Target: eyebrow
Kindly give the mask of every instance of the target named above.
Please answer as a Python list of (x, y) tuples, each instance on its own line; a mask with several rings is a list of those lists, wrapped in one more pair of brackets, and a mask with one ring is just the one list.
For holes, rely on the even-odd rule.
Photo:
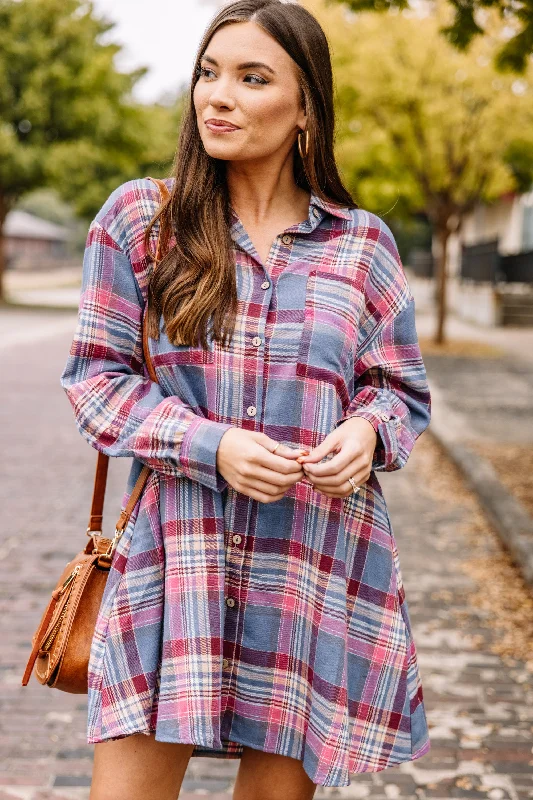
[[(236, 68), (239, 70), (251, 68), (263, 68), (270, 72), (271, 74), (276, 75), (275, 71), (268, 65), (262, 62), (256, 61), (250, 61), (239, 64)], [(219, 66), (217, 61), (213, 58), (207, 55), (203, 55), (202, 59), (214, 65), (215, 66)]]

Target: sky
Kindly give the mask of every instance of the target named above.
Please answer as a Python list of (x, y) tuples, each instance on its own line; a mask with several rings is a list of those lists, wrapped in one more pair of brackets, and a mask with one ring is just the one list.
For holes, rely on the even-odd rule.
[(142, 102), (153, 102), (160, 99), (168, 92), (174, 94), (182, 83), (189, 83), (196, 51), (205, 29), (221, 4), (215, 0), (93, 0), (96, 13), (116, 23), (115, 27), (107, 33), (107, 38), (124, 46), (124, 52), (116, 58), (117, 69), (128, 70), (141, 66), (150, 67), (149, 73), (139, 80), (134, 91), (135, 98)]

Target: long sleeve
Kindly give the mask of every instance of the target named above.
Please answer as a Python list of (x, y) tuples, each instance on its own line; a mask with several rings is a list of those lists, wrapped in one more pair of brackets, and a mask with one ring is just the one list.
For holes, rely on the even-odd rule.
[(373, 215), (379, 229), (376, 245), (366, 278), (364, 290), (365, 296), (364, 310), (360, 325), (355, 363), (354, 396), (342, 417), (337, 421), (336, 426), (354, 416), (360, 416), (370, 421), (378, 435), (371, 468), (376, 471), (394, 471), (404, 466), (417, 438), (426, 428), (430, 422), (431, 401), (426, 372), (419, 346), (415, 324), (415, 303), (407, 281), (392, 232), (380, 218)]
[(228, 485), (216, 468), (216, 453), (221, 438), (230, 425), (211, 420), (199, 415), (178, 397), (163, 395), (160, 385), (145, 376), (142, 342), (142, 317), (144, 302), (129, 256), (106, 228), (119, 228), (117, 222), (124, 185), (113, 192), (89, 227), (83, 262), (83, 274), (77, 325), (67, 361), (60, 381), (72, 406), (79, 432), (94, 448), (110, 456), (133, 457), (163, 474), (192, 479), (220, 492)]

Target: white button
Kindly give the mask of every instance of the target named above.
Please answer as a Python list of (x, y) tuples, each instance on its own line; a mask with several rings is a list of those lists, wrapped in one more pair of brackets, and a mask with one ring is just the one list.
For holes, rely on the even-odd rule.
[(382, 412), (377, 415), (384, 421), (388, 421), (390, 418), (391, 417), (387, 414)]
[(261, 288), (264, 289), (268, 289), (270, 285), (269, 281), (265, 281), (261, 284)]
[(247, 414), (250, 416), (255, 416), (257, 411), (256, 407), (252, 406), (249, 406), (247, 409)]
[(230, 597), (229, 597), (227, 598), (226, 599), (226, 603), (229, 607), (233, 607), (235, 605), (235, 601), (234, 598)]
[(290, 244), (292, 241), (292, 236), (286, 234), (282, 236), (282, 240), (284, 244)]
[(313, 213), (315, 217), (318, 217), (320, 213), (317, 208), (313, 208)]
[(242, 538), (240, 535), (236, 534), (232, 536), (232, 541), (236, 544), (242, 543), (241, 542)]
[(226, 658), (224, 658), (222, 662), (223, 668), (227, 668), (229, 665), (229, 660)]
[(258, 346), (260, 345), (262, 341), (260, 337), (257, 336), (252, 339), (252, 343), (254, 346)]

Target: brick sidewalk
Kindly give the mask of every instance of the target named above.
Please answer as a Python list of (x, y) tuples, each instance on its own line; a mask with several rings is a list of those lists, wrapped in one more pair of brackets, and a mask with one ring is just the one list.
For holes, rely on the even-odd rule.
[(533, 329), (513, 327), (484, 328), (452, 318), (448, 319), (448, 344), (440, 351), (427, 342), (435, 322), (428, 314), (417, 316), (417, 330), (422, 342), (422, 350), (431, 388), (433, 431), (446, 448), (448, 453), (462, 469), (473, 490), (484, 499), (485, 506), (503, 541), (513, 554), (522, 573), (533, 586)]
[[(533, 676), (523, 661), (498, 655), (494, 650), (505, 631), (494, 627), (511, 582), (517, 582), (475, 502), (427, 432), (421, 437), (405, 469), (389, 474), (378, 474), (387, 498), (401, 559), (402, 572), (417, 645), (432, 742), (431, 752), (419, 760), (377, 773), (353, 775), (351, 787), (317, 790), (315, 798), (365, 798), (383, 800), (438, 798), (487, 798), (491, 800), (525, 800), (533, 797)], [(4, 628), (0, 676), (2, 707), (0, 735), (0, 800), (88, 800), (93, 748), (85, 742), (86, 696), (71, 696), (39, 685), (34, 676), (26, 688), (19, 685), (35, 628), (60, 569), (84, 543), (96, 455), (77, 431), (70, 406), (59, 384), (75, 320), (69, 332), (67, 315), (37, 314), (32, 320), (27, 312), (9, 310), (7, 323), (15, 345), (0, 350), (4, 386), (3, 421), (4, 456), (0, 492), (4, 520), (0, 556), (0, 606)], [(229, 800), (238, 762), (196, 758), (190, 760), (180, 800), (206, 796), (214, 800)], [(109, 534), (119, 511), (129, 463), (112, 461), (104, 523)], [(37, 348), (23, 342), (29, 335), (40, 340)], [(488, 595), (495, 599), (488, 607), (481, 601)], [(6, 317), (0, 317), (0, 330), (5, 329)], [(60, 316), (64, 329), (54, 327)]]
[[(500, 348), (511, 357), (519, 356), (521, 360), (529, 362), (531, 368), (533, 368), (533, 327), (505, 326), (483, 326), (460, 319), (453, 315), (448, 315), (445, 326), (445, 333), (447, 340), (468, 340), (475, 341)], [(436, 327), (436, 312), (426, 312), (422, 313), (417, 311), (417, 330), (419, 337), (433, 338)]]

